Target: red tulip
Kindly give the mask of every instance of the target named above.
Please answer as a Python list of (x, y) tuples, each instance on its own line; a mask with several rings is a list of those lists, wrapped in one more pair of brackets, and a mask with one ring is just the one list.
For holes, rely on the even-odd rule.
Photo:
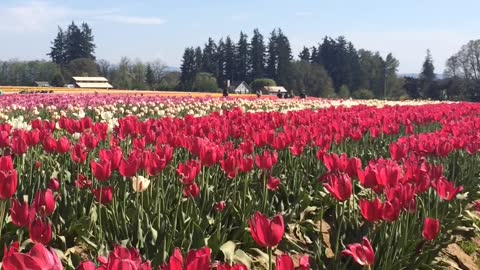
[(222, 201), (215, 203), (214, 207), (215, 211), (219, 212), (223, 212), (225, 210), (226, 206), (226, 205), (225, 201)]
[(480, 201), (476, 201), (475, 203), (474, 201), (474, 207), (476, 211), (480, 212)]
[(59, 187), (60, 187), (60, 183), (59, 183), (58, 179), (54, 178), (51, 178), (48, 183), (47, 186), (50, 189), (54, 191), (58, 191)]
[(184, 264), (183, 257), (181, 251), (177, 248), (172, 255), (168, 263), (164, 265), (159, 269), (164, 270), (211, 270), (210, 264), (211, 250), (207, 247), (201, 249), (197, 250), (192, 250), (188, 252), (187, 257)]
[(441, 177), (436, 181), (432, 182), (432, 185), (435, 189), (437, 194), (442, 200), (446, 201), (450, 201), (454, 199), (458, 193), (462, 192), (463, 191), (463, 187), (462, 186), (458, 187), (455, 187), (453, 182), (448, 182), (445, 178)]
[(90, 164), (90, 165), (93, 175), (97, 180), (102, 181), (106, 181), (110, 178), (111, 174), (111, 162), (108, 160), (100, 160), (100, 162), (96, 162), (92, 160), (91, 159)]
[(271, 191), (277, 190), (280, 185), (280, 179), (276, 178), (277, 177), (270, 176), (267, 181), (267, 186), (268, 190), (273, 190)]
[(6, 200), (12, 197), (16, 191), (18, 183), (17, 174), (16, 170), (10, 169), (11, 170), (6, 170), (0, 169), (0, 200)]
[(198, 250), (190, 250), (187, 255), (185, 266), (185, 270), (209, 270), (210, 268), (210, 264), (211, 252), (210, 248), (206, 247), (203, 248)]
[(42, 140), (42, 146), (45, 152), (47, 153), (51, 153), (55, 152), (57, 147), (57, 143), (55, 139), (50, 135), (46, 137)]
[(92, 189), (92, 192), (96, 201), (102, 204), (108, 204), (112, 202), (113, 198), (113, 188), (112, 186), (108, 186), (106, 187), (102, 187), (98, 189)]
[(237, 264), (231, 266), (228, 264), (219, 264), (221, 265), (217, 265), (216, 269), (219, 270), (247, 270), (247, 267), (243, 265)]
[(376, 199), (374, 201), (360, 200), (359, 202), (359, 206), (361, 214), (366, 221), (373, 223), (382, 219), (382, 204), (378, 198), (374, 198)]
[(358, 243), (352, 244), (347, 246), (347, 249), (343, 250), (341, 254), (347, 256), (351, 256), (355, 262), (362, 266), (373, 266), (374, 264), (375, 258), (375, 254), (370, 242), (366, 237), (363, 237), (361, 245), (360, 243)]
[(27, 201), (25, 199), (21, 204), (17, 199), (13, 199), (11, 202), (11, 207), (9, 211), (12, 221), (13, 224), (18, 227), (24, 227), (28, 225), (29, 223), (29, 217), (30, 209)]
[(52, 235), (52, 227), (51, 229), (52, 224), (48, 220), (44, 222), (42, 217), (35, 217), (29, 225), (29, 228), (30, 238), (33, 242), (40, 243), (45, 245), (49, 243), (51, 239)]
[(162, 266), (161, 269), (162, 270), (182, 270), (183, 268), (183, 256), (180, 250), (181, 249), (176, 248), (173, 253), (169, 260), (169, 262)]
[(258, 168), (262, 170), (270, 170), (277, 162), (277, 153), (278, 152), (274, 151), (272, 153), (268, 151), (264, 151), (262, 155), (256, 155), (255, 158), (255, 163)]
[(185, 185), (191, 185), (194, 181), (196, 177), (200, 172), (201, 168), (201, 164), (199, 162), (192, 160), (191, 160), (184, 163), (180, 163), (176, 171), (177, 173), (180, 177), (180, 182)]
[(422, 234), (422, 236), (425, 240), (430, 241), (434, 240), (437, 236), (439, 232), (440, 228), (440, 221), (436, 219), (430, 218), (425, 218), (424, 223)]
[(10, 250), (4, 257), (2, 265), (2, 269), (7, 270), (62, 270), (63, 268), (60, 260), (56, 254), (51, 248), (49, 249), (42, 245), (37, 243), (33, 247), (29, 252), (30, 253), (25, 254), (18, 252), (18, 247)]
[(280, 214), (276, 216), (271, 220), (270, 220), (264, 215), (257, 211), (250, 219), (249, 222), (250, 233), (253, 239), (259, 246), (264, 247), (273, 247), (278, 245), (282, 239), (284, 234), (284, 223), (283, 218)]
[(119, 166), (119, 174), (125, 177), (132, 177), (136, 175), (138, 170), (140, 166), (141, 160), (133, 153), (129, 156), (128, 160), (122, 159)]
[(74, 185), (78, 188), (80, 189), (89, 188), (92, 186), (92, 181), (88, 180), (87, 177), (81, 174), (79, 174), (78, 173), (77, 178), (74, 182)]
[(108, 262), (106, 266), (106, 270), (151, 270), (150, 262), (143, 262), (139, 252), (137, 249), (129, 249), (116, 245), (113, 251), (109, 253)]
[(309, 256), (307, 255), (302, 255), (304, 256), (300, 257), (299, 264), (299, 269), (302, 270), (306, 270), (310, 269)]
[(4, 131), (0, 131), (0, 148), (5, 148), (10, 146), (10, 134), (8, 132)]
[(332, 196), (339, 201), (346, 201), (351, 197), (352, 193), (352, 185), (350, 177), (345, 173), (339, 172), (334, 173), (329, 173), (326, 178), (328, 180), (323, 185)]
[(195, 198), (199, 195), (200, 191), (199, 186), (195, 183), (192, 184), (184, 187), (183, 192), (184, 197), (186, 198), (190, 197)]
[(76, 268), (75, 270), (95, 270), (97, 269), (95, 264), (93, 262), (89, 261), (84, 261), (86, 262), (81, 262)]
[(288, 255), (286, 254), (281, 255), (276, 257), (275, 270), (295, 270), (292, 258)]
[(33, 203), (33, 207), (34, 207), (37, 213), (45, 214), (47, 216), (51, 215), (54, 212), (55, 208), (55, 201), (54, 199), (52, 190), (48, 189), (44, 191), (37, 191), (34, 197)]
[(70, 149), (70, 143), (68, 139), (64, 136), (60, 137), (56, 143), (56, 151), (59, 153), (67, 153)]
[(385, 221), (389, 222), (393, 222), (397, 220), (400, 214), (401, 208), (400, 203), (399, 205), (398, 199), (394, 199), (394, 200), (385, 202), (382, 209), (382, 219)]
[(86, 160), (87, 153), (84, 150), (82, 146), (83, 145), (77, 144), (72, 148), (71, 153), (71, 158), (73, 162), (79, 164), (83, 164)]
[(26, 141), (24, 138), (17, 136), (13, 136), (11, 142), (11, 149), (14, 154), (18, 155), (22, 155), (27, 152), (28, 148), (28, 146)]

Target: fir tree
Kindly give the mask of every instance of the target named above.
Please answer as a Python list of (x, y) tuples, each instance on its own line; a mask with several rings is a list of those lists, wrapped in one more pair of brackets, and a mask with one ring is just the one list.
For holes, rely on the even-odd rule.
[(277, 34), (276, 29), (272, 31), (269, 39), (268, 50), (267, 70), (266, 71), (268, 77), (274, 79), (276, 78), (277, 72), (278, 61), (277, 48)]
[(263, 38), (261, 34), (258, 29), (254, 29), (254, 34), (251, 40), (250, 60), (251, 72), (251, 80), (264, 77), (265, 75), (265, 50), (266, 50)]
[(61, 66), (62, 66), (66, 64), (66, 37), (65, 33), (61, 27), (58, 27), (58, 31), (57, 36), (52, 43), (51, 51), (48, 54), (51, 58), (53, 62)]
[(236, 57), (236, 63), (235, 67), (236, 71), (236, 80), (240, 81), (244, 81), (247, 80), (247, 77), (250, 70), (249, 61), (249, 45), (247, 39), (247, 35), (242, 32), (240, 34), (240, 38), (237, 44)]
[(153, 70), (150, 64), (147, 64), (145, 78), (146, 82), (150, 89), (154, 89), (155, 85), (155, 78)]
[(217, 70), (216, 55), (216, 50), (217, 50), (215, 42), (212, 38), (209, 38), (203, 50), (202, 67), (202, 71), (213, 74), (216, 78), (218, 74)]
[(225, 57), (225, 74), (226, 80), (230, 80), (231, 81), (235, 80), (236, 75), (235, 72), (235, 47), (230, 37), (227, 37), (225, 43), (224, 55)]
[(189, 91), (192, 90), (193, 85), (196, 75), (197, 71), (196, 70), (195, 55), (195, 51), (193, 47), (185, 49), (183, 56), (183, 58), (181, 68), (180, 86), (181, 90)]
[(300, 60), (309, 62), (311, 58), (310, 51), (307, 47), (304, 47), (302, 51), (300, 52), (299, 57)]

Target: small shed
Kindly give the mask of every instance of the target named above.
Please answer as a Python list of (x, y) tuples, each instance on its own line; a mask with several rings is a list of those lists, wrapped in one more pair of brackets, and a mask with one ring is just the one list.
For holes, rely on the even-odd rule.
[(276, 94), (280, 93), (284, 94), (288, 92), (283, 86), (264, 86), (262, 89), (262, 93), (266, 95), (278, 95)]
[(35, 81), (35, 85), (38, 87), (51, 87), (48, 81)]
[(249, 85), (244, 81), (237, 83), (229, 87), (228, 91), (232, 93), (239, 94), (246, 94), (253, 93), (253, 91)]
[(112, 89), (113, 87), (108, 81), (105, 77), (73, 77), (73, 78), (75, 82), (75, 87), (80, 88), (84, 88), (89, 89), (87, 88), (102, 89)]

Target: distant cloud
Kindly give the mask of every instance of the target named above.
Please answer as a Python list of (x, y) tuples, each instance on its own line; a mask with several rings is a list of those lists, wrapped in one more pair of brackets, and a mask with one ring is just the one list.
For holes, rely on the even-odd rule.
[(295, 16), (302, 17), (310, 16), (311, 14), (311, 12), (305, 11), (297, 11), (296, 13), (295, 11)]
[(63, 7), (59, 7), (51, 5), (49, 3), (42, 1), (32, 1), (25, 4), (10, 7), (0, 8), (0, 31), (25, 33), (26, 32), (42, 32), (48, 29), (48, 27), (57, 23), (68, 16), (69, 10)]
[(158, 17), (153, 17), (133, 16), (122, 14), (121, 10), (116, 9), (86, 10), (80, 10), (54, 4), (48, 1), (32, 0), (32, 1), (20, 4), (9, 6), (2, 6), (0, 3), (0, 32), (10, 32), (22, 34), (27, 33), (39, 33), (48, 32), (57, 25), (61, 25), (67, 22), (74, 20), (88, 21), (93, 19), (102, 20), (107, 22), (140, 25), (157, 25), (164, 24), (166, 21)]
[(123, 23), (127, 24), (142, 25), (160, 25), (166, 23), (166, 21), (160, 18), (156, 17), (142, 17), (132, 16), (112, 15), (103, 15), (95, 17), (98, 19), (111, 22)]

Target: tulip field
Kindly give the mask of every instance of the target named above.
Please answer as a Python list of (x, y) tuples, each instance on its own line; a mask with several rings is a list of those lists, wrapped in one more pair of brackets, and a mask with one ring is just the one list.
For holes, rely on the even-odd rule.
[(2, 269), (159, 270), (216, 270), (398, 269), (443, 269), (446, 265), (440, 252), (455, 241), (459, 230), (474, 237), (479, 234), (480, 187), (480, 104), (464, 103), (405, 101), (298, 99), (133, 96), (94, 94), (72, 95), (60, 94), (11, 95), (0, 96), (0, 243), (4, 248), (2, 252)]

